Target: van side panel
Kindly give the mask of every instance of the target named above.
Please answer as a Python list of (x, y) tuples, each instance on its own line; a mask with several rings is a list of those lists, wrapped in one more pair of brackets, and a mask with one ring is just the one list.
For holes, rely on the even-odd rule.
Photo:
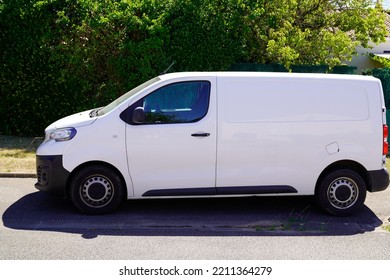
[(314, 194), (314, 187), (319, 176), (326, 167), (340, 160), (356, 161), (368, 170), (376, 170), (381, 168), (382, 159), (381, 150), (382, 141), (377, 135), (381, 135), (382, 125), (381, 100), (375, 81), (324, 78), (320, 79), (282, 75), (278, 77), (218, 77), (218, 138), (216, 187), (221, 188), (243, 186), (270, 186), (288, 185), (298, 190), (298, 194), (307, 195)]
[(63, 165), (66, 170), (72, 172), (81, 165), (93, 162), (99, 162), (111, 165), (117, 169), (122, 175), (127, 187), (127, 193), (129, 197), (133, 196), (133, 183), (127, 168), (127, 159), (125, 151), (125, 124), (120, 121), (119, 117), (115, 114), (108, 114), (97, 119), (93, 126), (86, 126), (82, 127), (82, 133), (77, 133), (77, 141), (68, 142), (73, 145), (68, 145), (64, 148), (63, 155)]
[[(295, 81), (291, 79), (281, 82), (271, 80), (259, 82), (254, 80), (252, 85), (248, 78), (245, 85), (239, 82), (229, 85), (229, 90), (225, 91), (223, 95), (224, 104), (229, 112), (226, 116), (226, 121), (230, 123), (253, 123), (276, 122), (314, 122), (337, 121), (358, 121), (367, 120), (369, 116), (369, 112), (367, 104), (367, 95), (365, 90), (357, 85), (352, 84), (346, 88), (342, 83), (338, 82), (326, 83), (319, 81), (307, 81), (300, 79)], [(240, 102), (238, 107), (236, 102)]]

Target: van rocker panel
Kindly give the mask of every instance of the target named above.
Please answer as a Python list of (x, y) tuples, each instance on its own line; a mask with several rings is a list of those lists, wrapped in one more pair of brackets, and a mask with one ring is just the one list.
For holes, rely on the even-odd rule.
[(146, 192), (142, 195), (143, 197), (170, 196), (199, 196), (206, 195), (204, 196), (213, 195), (240, 195), (263, 194), (267, 194), (290, 193), (297, 193), (297, 190), (291, 186), (285, 185), (277, 185), (273, 186), (265, 186), (231, 187), (205, 188), (184, 188), (166, 189), (162, 189), (150, 190)]

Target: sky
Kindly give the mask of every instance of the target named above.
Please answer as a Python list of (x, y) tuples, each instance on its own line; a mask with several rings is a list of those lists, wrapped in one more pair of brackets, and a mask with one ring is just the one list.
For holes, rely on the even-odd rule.
[(383, 0), (383, 7), (386, 9), (390, 9), (390, 0)]

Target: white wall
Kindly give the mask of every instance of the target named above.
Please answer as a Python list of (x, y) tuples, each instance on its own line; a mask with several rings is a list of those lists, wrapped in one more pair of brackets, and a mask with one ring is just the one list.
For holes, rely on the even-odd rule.
[(360, 74), (362, 70), (369, 68), (380, 68), (384, 66), (370, 58), (367, 54), (370, 53), (383, 54), (385, 50), (386, 51), (390, 51), (390, 38), (386, 38), (386, 42), (378, 45), (373, 45), (373, 49), (366, 49), (362, 47), (358, 47), (357, 49), (358, 55), (353, 57), (352, 61), (348, 62), (346, 62), (347, 65), (352, 66), (356, 66), (357, 68), (357, 73)]

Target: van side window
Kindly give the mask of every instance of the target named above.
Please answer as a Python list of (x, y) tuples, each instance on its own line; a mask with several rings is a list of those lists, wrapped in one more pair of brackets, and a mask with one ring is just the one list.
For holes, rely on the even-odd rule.
[(155, 91), (142, 99), (142, 102), (136, 102), (144, 108), (145, 116), (145, 120), (144, 124), (157, 124), (180, 123), (186, 123), (197, 122), (205, 116), (208, 110), (210, 91), (210, 82), (206, 81), (193, 81), (189, 82), (183, 82), (171, 84), (163, 87)]

